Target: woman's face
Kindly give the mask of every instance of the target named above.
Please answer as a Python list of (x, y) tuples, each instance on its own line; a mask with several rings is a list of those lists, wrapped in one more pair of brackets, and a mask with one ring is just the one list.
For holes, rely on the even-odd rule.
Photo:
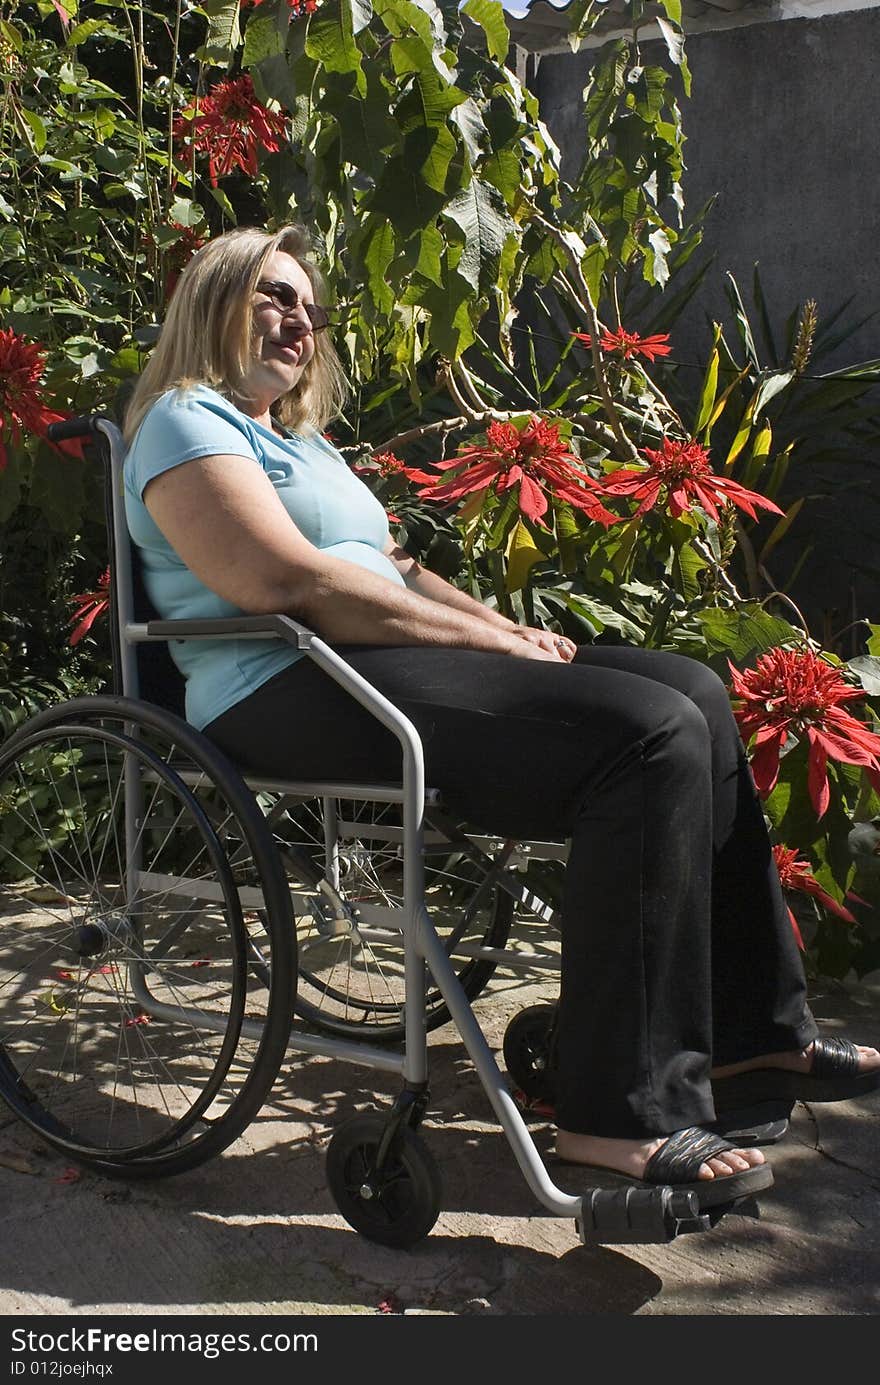
[(278, 300), (258, 290), (253, 294), (253, 355), (251, 367), (244, 382), (245, 391), (256, 404), (248, 406), (248, 413), (255, 407), (257, 418), (297, 383), (314, 355), (315, 346), (311, 323), (303, 305), (314, 302), (312, 286), (305, 272), (292, 256), (282, 251), (275, 251), (262, 269), (260, 282), (286, 285), (295, 291), (299, 305), (289, 310), (282, 309)]

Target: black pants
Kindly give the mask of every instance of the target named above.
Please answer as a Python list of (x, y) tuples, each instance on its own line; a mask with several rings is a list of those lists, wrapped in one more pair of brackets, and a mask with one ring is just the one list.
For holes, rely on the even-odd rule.
[[(338, 651), (410, 718), (423, 738), (428, 783), (442, 791), (445, 804), (475, 826), (506, 836), (572, 838), (565, 880), (556, 1123), (568, 1130), (620, 1138), (654, 1136), (714, 1119), (709, 1066), (807, 1045), (818, 1032), (806, 1004), (806, 984), (754, 786), (724, 685), (705, 665), (674, 654), (619, 647), (584, 647), (570, 666), (449, 648), (348, 646)], [(206, 733), (240, 764), (256, 772), (301, 778), (400, 779), (398, 741), (312, 664), (304, 660), (280, 674), (209, 726)]]

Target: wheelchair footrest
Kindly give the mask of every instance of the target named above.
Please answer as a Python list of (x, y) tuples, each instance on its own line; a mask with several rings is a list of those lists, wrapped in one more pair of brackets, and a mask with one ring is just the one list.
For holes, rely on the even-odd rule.
[(634, 1244), (667, 1243), (680, 1234), (708, 1230), (713, 1223), (709, 1215), (700, 1211), (696, 1194), (677, 1190), (672, 1187), (641, 1188), (631, 1187), (616, 1189), (589, 1189), (582, 1195), (581, 1214), (575, 1223), (583, 1244)]

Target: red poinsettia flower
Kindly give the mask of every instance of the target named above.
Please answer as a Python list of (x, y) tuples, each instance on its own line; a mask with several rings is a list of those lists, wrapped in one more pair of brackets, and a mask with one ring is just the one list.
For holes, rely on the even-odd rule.
[(711, 469), (708, 451), (695, 441), (681, 441), (664, 437), (661, 450), (642, 449), (650, 465), (643, 468), (622, 468), (612, 472), (601, 487), (606, 495), (627, 497), (640, 501), (637, 516), (654, 507), (663, 493), (671, 514), (677, 518), (696, 501), (713, 520), (718, 520), (718, 504), (732, 503), (757, 520), (756, 506), (779, 514), (783, 513), (775, 503), (730, 478), (720, 476)]
[[(45, 348), (39, 343), (28, 341), (12, 329), (0, 330), (0, 473), (8, 463), (7, 440), (17, 445), (24, 431), (45, 438), (50, 423), (58, 422), (68, 417), (47, 407), (41, 398), (41, 386), (46, 363)], [(83, 443), (79, 438), (54, 445), (68, 454), (83, 457)]]
[(74, 596), (71, 600), (79, 604), (70, 619), (71, 624), (76, 623), (68, 642), (73, 647), (88, 633), (96, 619), (107, 611), (109, 607), (110, 572), (108, 567), (98, 579), (98, 590)]
[(748, 745), (754, 734), (755, 744), (751, 765), (757, 789), (765, 798), (775, 786), (779, 772), (779, 758), (791, 733), (806, 738), (809, 748), (808, 791), (818, 817), (824, 815), (830, 800), (827, 767), (828, 758), (863, 766), (872, 784), (880, 793), (880, 737), (842, 708), (844, 703), (865, 697), (864, 690), (847, 683), (840, 672), (809, 649), (791, 650), (776, 647), (759, 657), (754, 668), (741, 673), (730, 664), (733, 696), (742, 704), (733, 710), (744, 741)]
[[(778, 844), (772, 847), (773, 855), (783, 889), (799, 891), (810, 895), (818, 900), (824, 908), (846, 922), (856, 924), (856, 919), (848, 909), (836, 901), (828, 892), (824, 890), (813, 874), (808, 861), (799, 858), (797, 850)], [(804, 943), (797, 921), (790, 907), (788, 911), (792, 927), (799, 947), (804, 950)]]
[(288, 119), (282, 113), (269, 110), (256, 97), (251, 77), (246, 74), (235, 79), (215, 84), (197, 104), (177, 117), (173, 127), (174, 136), (208, 156), (210, 182), (216, 187), (219, 178), (228, 174), (236, 167), (253, 178), (258, 172), (257, 149), (277, 153), (287, 135)]
[(400, 476), (411, 482), (430, 485), (438, 478), (416, 468), (408, 467), (404, 461), (391, 452), (373, 453), (369, 461), (365, 463), (354, 464), (353, 469), (359, 476), (371, 476), (384, 478)]
[(444, 481), (423, 488), (419, 493), (422, 498), (450, 502), (469, 494), (487, 495), (493, 489), (498, 494), (517, 486), (519, 511), (533, 522), (540, 522), (547, 511), (551, 496), (564, 501), (606, 527), (619, 522), (619, 517), (610, 513), (597, 497), (598, 483), (581, 469), (578, 458), (568, 450), (559, 435), (559, 426), (533, 416), (521, 430), (511, 423), (494, 422), (487, 428), (485, 444), (462, 449), (455, 457), (432, 464), (440, 470), (452, 470), (452, 475)]
[[(612, 331), (604, 328), (599, 337), (599, 349), (606, 353), (617, 353), (624, 359), (640, 355), (653, 362), (655, 358), (668, 355), (672, 349), (669, 343), (669, 334), (655, 334), (644, 338), (637, 332), (627, 332), (622, 326)], [(588, 334), (575, 332), (570, 334), (587, 348), (591, 347), (593, 338)]]

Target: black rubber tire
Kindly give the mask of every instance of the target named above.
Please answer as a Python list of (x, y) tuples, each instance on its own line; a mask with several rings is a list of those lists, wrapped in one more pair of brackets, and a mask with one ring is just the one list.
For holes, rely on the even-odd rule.
[(536, 1004), (523, 1009), (509, 1023), (504, 1034), (502, 1051), (507, 1072), (516, 1086), (528, 1100), (542, 1100), (552, 1104), (555, 1099), (553, 1072), (552, 1041), (557, 1012), (555, 1004)]
[[(220, 1061), (199, 1091), (204, 1074), (195, 1060), (185, 1081), (192, 1086), (190, 1111), (179, 1121), (169, 1119), (167, 1132), (153, 1130), (140, 1145), (112, 1137), (88, 1143), (54, 1115), (47, 1095), (41, 1101), (23, 1087), (6, 1032), (0, 1058), (0, 1096), (48, 1142), (74, 1160), (112, 1176), (133, 1178), (166, 1176), (190, 1170), (230, 1145), (256, 1116), (276, 1079), (289, 1040), (296, 988), (295, 936), (287, 881), (255, 798), (234, 768), (203, 736), (178, 718), (149, 704), (116, 697), (79, 698), (37, 715), (5, 742), (0, 753), (0, 769), (8, 783), (10, 770), (40, 746), (75, 726), (143, 763), (152, 777), (151, 784), (170, 783), (215, 854), (218, 893), (224, 919), (232, 919), (236, 943), (224, 956), (235, 977), (235, 1000)], [(247, 959), (254, 922), (243, 923), (237, 894), (247, 854), (247, 880), (257, 884), (266, 906), (258, 930), (262, 955), (271, 961), (266, 970), (267, 988), (257, 988)], [(183, 922), (171, 929), (171, 944), (184, 957), (190, 910), (179, 910)], [(152, 1017), (151, 1046), (164, 1020), (172, 1028), (178, 1021), (175, 1016)], [(132, 1005), (124, 987), (113, 981), (120, 1007)], [(232, 840), (240, 862), (233, 868), (226, 853)], [(170, 989), (177, 995), (179, 972), (171, 971)], [(164, 953), (152, 957), (160, 976)], [(217, 911), (212, 903), (203, 906), (203, 918)], [(177, 1049), (169, 1049), (171, 1064), (179, 1061)], [(242, 1033), (242, 1021), (256, 1027)], [(212, 1020), (202, 1026), (216, 1033)], [(202, 1059), (196, 1043), (191, 1051)]]
[(442, 1185), (436, 1162), (423, 1140), (408, 1126), (401, 1126), (373, 1197), (365, 1198), (360, 1191), (370, 1176), (372, 1166), (387, 1124), (387, 1118), (377, 1113), (362, 1113), (344, 1122), (334, 1133), (327, 1151), (326, 1166), (328, 1185), (341, 1215), (360, 1234), (372, 1241), (398, 1249), (408, 1249), (424, 1239), (434, 1226), (440, 1211)]

